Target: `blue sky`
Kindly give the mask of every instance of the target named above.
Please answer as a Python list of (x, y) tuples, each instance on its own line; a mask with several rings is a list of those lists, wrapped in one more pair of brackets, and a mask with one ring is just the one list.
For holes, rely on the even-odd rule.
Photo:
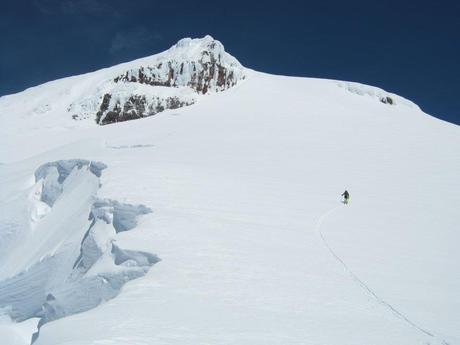
[(86, 72), (163, 51), (183, 37), (199, 37), (209, 34), (222, 42), (228, 51), (248, 67), (269, 73), (356, 81), (381, 87), (410, 99), (432, 115), (460, 125), (460, 1), (332, 1), (221, 1), (89, 0), (17, 0), (3, 2), (0, 17), (0, 95), (11, 93), (54, 79)]

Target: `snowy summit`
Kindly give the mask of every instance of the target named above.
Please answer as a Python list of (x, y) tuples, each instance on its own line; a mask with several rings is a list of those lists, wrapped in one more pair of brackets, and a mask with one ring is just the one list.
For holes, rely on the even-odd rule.
[[(375, 87), (352, 82), (268, 75), (245, 68), (218, 41), (209, 36), (199, 39), (184, 38), (165, 52), (86, 74), (52, 81), (0, 99), (0, 343), (9, 345), (176, 344), (242, 344), (253, 345), (326, 344), (331, 345), (460, 344), (460, 296), (459, 216), (460, 128), (427, 115), (412, 101)], [(349, 198), (341, 202), (343, 190)]]

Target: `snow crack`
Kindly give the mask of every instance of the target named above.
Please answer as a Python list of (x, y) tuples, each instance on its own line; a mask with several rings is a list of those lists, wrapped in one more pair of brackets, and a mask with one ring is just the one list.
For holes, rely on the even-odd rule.
[[(109, 199), (102, 199), (97, 197), (102, 171), (108, 167), (100, 162), (78, 159), (45, 163), (35, 171), (35, 203), (47, 204), (47, 212), (39, 219), (35, 220), (34, 231), (36, 246), (30, 256), (30, 262), (22, 271), (0, 282), (0, 308), (6, 310), (11, 319), (18, 322), (36, 317), (40, 318), (37, 332), (33, 334), (31, 342), (36, 342), (42, 325), (57, 319), (94, 308), (103, 302), (116, 297), (125, 283), (145, 275), (151, 266), (161, 260), (155, 255), (147, 252), (122, 248), (117, 242), (118, 233), (134, 230), (138, 226), (139, 217), (151, 213), (152, 209), (140, 204), (128, 204)], [(53, 222), (60, 222), (54, 229)], [(79, 228), (74, 224), (83, 224)]]

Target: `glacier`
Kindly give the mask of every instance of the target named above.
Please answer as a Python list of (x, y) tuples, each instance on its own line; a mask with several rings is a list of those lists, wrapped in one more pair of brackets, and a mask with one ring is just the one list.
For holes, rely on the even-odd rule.
[[(354, 82), (270, 75), (245, 68), (209, 35), (201, 39), (186, 39), (160, 54), (78, 76), (57, 80), (0, 98), (0, 211), (0, 343), (16, 345), (110, 344), (326, 344), (330, 345), (393, 344), (460, 344), (460, 256), (459, 251), (460, 127), (429, 116), (409, 100), (385, 90)], [(132, 96), (126, 112), (136, 109), (136, 115), (101, 124), (101, 119), (118, 104), (122, 111)], [(200, 84), (192, 83), (193, 73), (179, 74), (182, 62), (189, 73), (197, 65), (203, 73)], [(173, 96), (186, 103), (179, 107), (155, 107)], [(339, 203), (344, 188), (350, 191), (350, 205)], [(98, 116), (106, 94), (112, 94), (105, 110)], [(215, 69), (212, 75), (209, 51), (214, 50)], [(136, 96), (145, 97), (144, 109), (136, 104)], [(218, 73), (218, 55), (225, 72)], [(149, 116), (149, 101), (155, 111)]]

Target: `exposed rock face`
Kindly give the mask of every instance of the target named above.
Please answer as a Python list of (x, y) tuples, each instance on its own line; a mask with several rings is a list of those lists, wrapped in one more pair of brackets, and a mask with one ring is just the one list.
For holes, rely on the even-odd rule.
[(380, 100), (382, 103), (386, 104), (393, 105), (394, 103), (392, 98), (388, 96), (383, 96), (385, 97), (381, 97)]
[(245, 78), (244, 69), (237, 60), (227, 53), (221, 43), (209, 36), (199, 39), (185, 38), (165, 52), (146, 59), (137, 65), (114, 77), (112, 90), (104, 93), (100, 98), (99, 105), (96, 111), (96, 120), (98, 124), (102, 125), (131, 120), (154, 115), (167, 109), (175, 109), (190, 105), (196, 102), (200, 94), (223, 91), (234, 86), (239, 81)]
[(128, 99), (124, 100), (117, 99), (112, 106), (109, 106), (112, 95), (108, 93), (104, 95), (100, 109), (96, 115), (96, 121), (101, 125), (132, 120), (154, 115), (167, 109), (175, 109), (193, 104), (195, 100), (182, 100), (177, 96), (162, 98), (157, 96), (137, 95), (128, 96)]
[[(205, 38), (205, 43), (201, 46), (201, 51), (189, 60), (166, 59), (153, 66), (142, 66), (137, 69), (130, 70), (119, 76), (114, 79), (115, 82), (136, 82), (156, 86), (165, 86), (169, 87), (188, 86), (200, 93), (205, 94), (209, 91), (222, 91), (235, 85), (242, 76), (240, 70), (236, 71), (239, 67), (236, 63), (225, 58), (225, 52), (223, 47), (220, 42)], [(191, 41), (186, 39), (179, 42), (173, 49), (177, 49), (188, 46)]]

